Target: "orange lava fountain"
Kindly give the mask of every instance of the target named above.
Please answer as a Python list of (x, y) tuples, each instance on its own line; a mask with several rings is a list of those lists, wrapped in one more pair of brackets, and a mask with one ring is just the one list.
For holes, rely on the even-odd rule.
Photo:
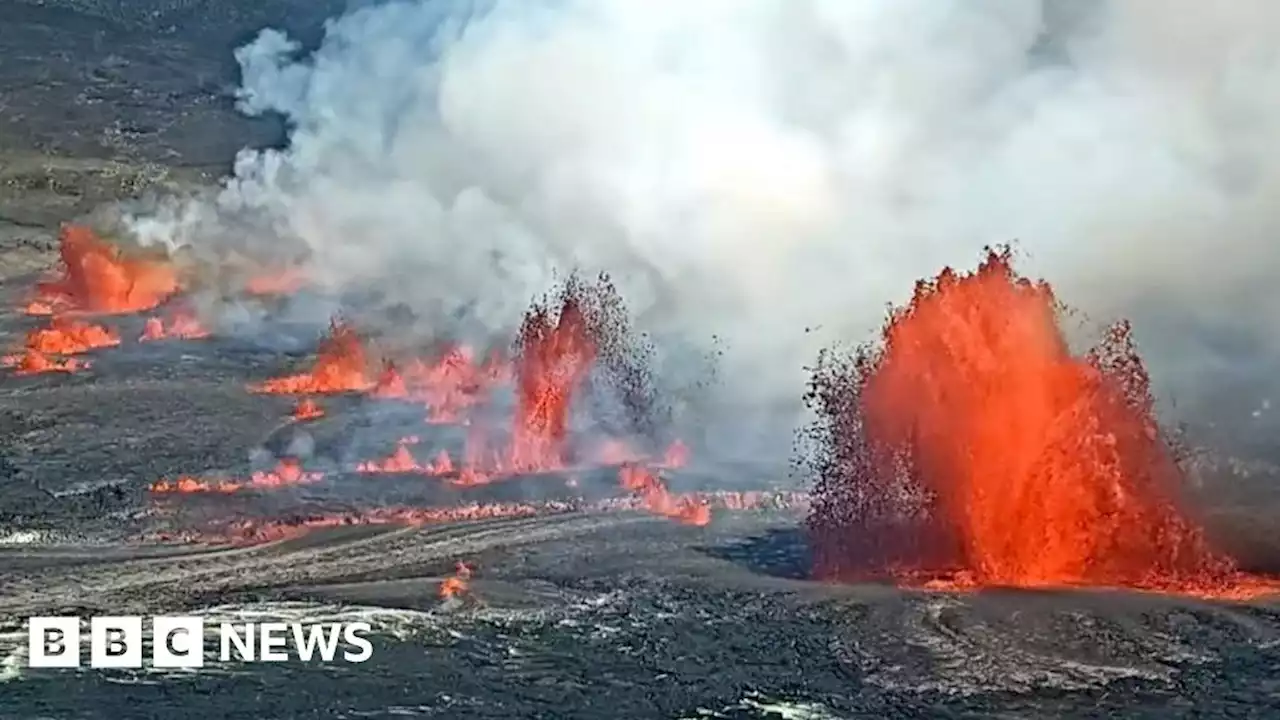
[(1022, 586), (1104, 585), (1167, 589), (1222, 587), (1238, 579), (1231, 562), (1211, 551), (1177, 501), (1183, 476), (1174, 451), (1156, 424), (1146, 372), (1131, 343), (1127, 324), (1114, 327), (1100, 346), (1086, 356), (1073, 356), (1059, 327), (1056, 302), (1049, 285), (1025, 280), (1012, 271), (1009, 250), (991, 252), (974, 274), (946, 270), (932, 281), (918, 283), (912, 303), (891, 313), (880, 348), (863, 347), (852, 359), (825, 354), (812, 380), (809, 399), (824, 420), (815, 430), (821, 450), (813, 462), (819, 478), (809, 524), (814, 538), (815, 574), (827, 578), (890, 576), (908, 582), (937, 577), (963, 578), (962, 584)]
[(123, 257), (117, 248), (103, 241), (86, 226), (69, 225), (62, 228), (60, 239), (61, 278), (37, 285), (38, 296), (27, 308), (29, 314), (45, 315), (65, 311), (110, 314), (130, 313), (154, 308), (178, 292), (180, 288), (176, 271), (172, 265), (164, 261)]
[(545, 305), (535, 305), (524, 320), (517, 343), (515, 374), (517, 389), (517, 411), (511, 449), (511, 467), (517, 470), (535, 470), (559, 468), (565, 464), (564, 448), (573, 396), (591, 368), (596, 356), (595, 328), (591, 327), (581, 305), (581, 294), (576, 285), (570, 285), (565, 291), (557, 312)]

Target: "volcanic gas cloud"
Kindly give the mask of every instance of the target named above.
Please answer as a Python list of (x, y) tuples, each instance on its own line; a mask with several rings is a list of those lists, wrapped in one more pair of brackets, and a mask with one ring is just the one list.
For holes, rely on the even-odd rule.
[(806, 459), (817, 480), (809, 522), (817, 576), (828, 579), (890, 578), (909, 583), (1041, 586), (1090, 584), (1171, 589), (1220, 586), (1235, 577), (1231, 561), (1212, 552), (1177, 500), (1182, 477), (1176, 452), (1155, 421), (1146, 372), (1124, 323), (1111, 328), (1099, 346), (1083, 356), (1071, 353), (1059, 324), (1059, 307), (1048, 284), (1026, 280), (1013, 271), (1009, 250), (991, 251), (975, 273), (963, 274), (947, 269), (931, 281), (920, 281), (909, 305), (892, 311), (879, 342), (848, 353), (825, 352), (813, 372), (807, 399), (820, 418), (807, 435), (814, 453)]

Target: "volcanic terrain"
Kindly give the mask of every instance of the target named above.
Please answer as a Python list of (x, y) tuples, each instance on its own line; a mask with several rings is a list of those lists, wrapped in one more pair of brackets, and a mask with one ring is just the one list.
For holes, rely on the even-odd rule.
[[(818, 369), (812, 397), (837, 434), (809, 435), (803, 475), (728, 470), (702, 459), (645, 376), (644, 350), (607, 278), (571, 278), (544, 298), (532, 298), (520, 332), (493, 347), (400, 346), (362, 321), (359, 302), (324, 326), (294, 314), (310, 294), (305, 273), (266, 267), (218, 274), (219, 293), (208, 292), (209, 273), (100, 236), (86, 217), (101, 204), (156, 189), (211, 181), (241, 145), (277, 142), (279, 127), (245, 121), (230, 109), (230, 47), (267, 21), (312, 34), (334, 7), (279, 1), (242, 11), (218, 2), (158, 4), (0, 2), (0, 355), (0, 718), (465, 718), (1266, 717), (1280, 709), (1280, 610), (1273, 601), (1275, 470), (1265, 462), (1187, 460), (1152, 438), (1140, 403), (1109, 391), (1107, 362), (1071, 359), (1030, 320), (1010, 344), (1043, 352), (1031, 359), (1056, 378), (1044, 404), (1010, 406), (982, 367), (926, 351), (930, 292), (886, 330), (886, 351)], [(365, 664), (209, 664), (200, 671), (58, 671), (26, 668), (26, 616), (167, 613), (222, 619), (365, 620), (375, 627), (375, 656)], [(970, 427), (1022, 418), (1032, 434), (1062, 427), (1060, 415), (1080, 397), (1123, 449), (1116, 461), (1077, 472), (1049, 461), (1025, 478), (1064, 492), (1067, 522), (1050, 508), (991, 501), (1009, 468), (982, 463), (977, 449), (1024, 450), (1017, 437), (940, 441), (902, 430), (958, 422)], [(615, 434), (579, 435), (574, 416), (599, 391), (621, 399)], [(971, 370), (958, 384), (991, 392), (978, 405), (938, 402), (953, 367)], [(1119, 466), (1125, 502), (1072, 495)], [(258, 312), (250, 329), (236, 325), (228, 304)], [(1100, 450), (1066, 432), (1062, 452)], [(1161, 472), (1134, 482), (1130, 461)], [(1045, 376), (1028, 372), (1020, 389), (1029, 394)], [(1027, 522), (994, 523), (1003, 511)], [(934, 377), (938, 387), (901, 380)]]

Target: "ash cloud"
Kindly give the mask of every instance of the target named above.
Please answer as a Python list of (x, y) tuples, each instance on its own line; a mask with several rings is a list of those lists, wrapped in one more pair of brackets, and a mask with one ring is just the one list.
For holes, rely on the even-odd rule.
[(984, 245), (1018, 240), (1026, 274), (1050, 279), (1064, 301), (1103, 321), (1130, 315), (1161, 390), (1194, 407), (1220, 395), (1227, 377), (1249, 386), (1240, 403), (1265, 395), (1280, 336), (1270, 326), (1280, 309), (1275, 232), (1280, 225), (1279, 5), (1263, 0), (1210, 4), (1188, 0), (1131, 0), (1125, 3), (979, 0), (559, 0), (555, 2), (439, 0), (362, 5), (332, 23), (313, 54), (273, 29), (236, 52), (244, 80), (238, 98), (245, 113), (282, 113), (293, 127), (287, 149), (242, 152), (217, 195), (179, 200), (130, 219), (140, 240), (201, 247), (248, 242), (260, 250), (306, 247), (323, 282), (340, 289), (376, 286), (436, 320), (513, 335), (528, 302), (566, 270), (610, 271), (642, 327), (696, 346), (724, 339), (723, 383), (739, 424), (759, 408), (784, 425), (794, 420), (807, 362), (828, 342), (865, 340), (880, 324), (886, 303), (905, 301), (915, 280), (949, 264), (972, 267)]

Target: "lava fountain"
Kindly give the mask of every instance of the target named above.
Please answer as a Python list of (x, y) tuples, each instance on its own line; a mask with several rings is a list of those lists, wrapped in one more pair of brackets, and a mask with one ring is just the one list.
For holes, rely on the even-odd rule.
[(817, 479), (809, 521), (816, 575), (825, 579), (893, 579), (906, 584), (1038, 586), (1102, 585), (1171, 590), (1222, 587), (1239, 579), (1231, 561), (1213, 552), (1178, 500), (1183, 477), (1177, 452), (1156, 423), (1147, 375), (1124, 323), (1113, 327), (1094, 351), (1073, 355), (1059, 324), (1061, 310), (1049, 285), (1018, 276), (1007, 249), (990, 252), (976, 271), (965, 275), (949, 269), (917, 285), (912, 302), (891, 312), (880, 341), (848, 353), (826, 351), (813, 371), (807, 399), (820, 418), (807, 434), (814, 452), (804, 460)]
[(72, 311), (101, 314), (125, 314), (154, 308), (181, 291), (177, 271), (168, 260), (125, 256), (120, 250), (104, 241), (89, 228), (77, 225), (67, 225), (62, 228), (59, 240), (61, 274), (58, 278), (38, 285), (38, 296), (27, 309), (30, 314), (47, 315), (62, 311)]

